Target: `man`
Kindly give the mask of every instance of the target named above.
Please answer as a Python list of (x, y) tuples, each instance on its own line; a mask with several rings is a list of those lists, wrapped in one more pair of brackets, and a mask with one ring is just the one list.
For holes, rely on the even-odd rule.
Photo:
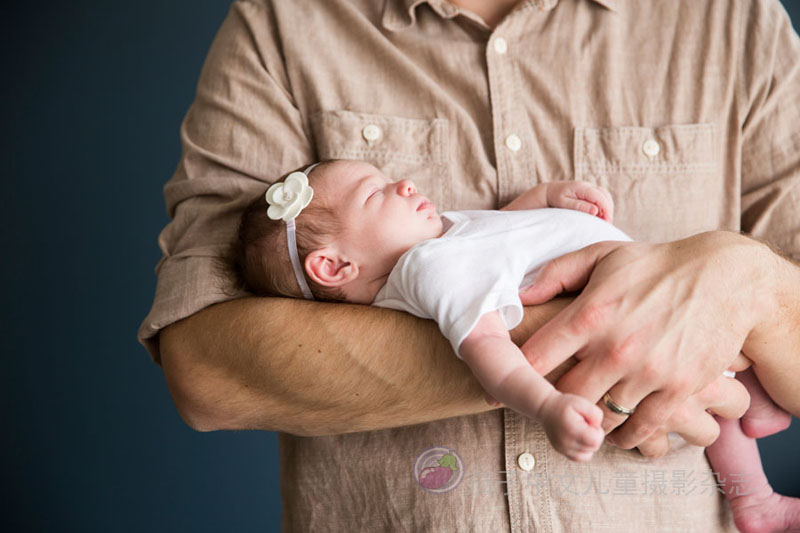
[[(726, 367), (740, 368), (739, 350), (767, 344), (797, 375), (798, 268), (766, 247), (741, 235), (706, 230), (744, 230), (800, 258), (798, 135), (791, 128), (800, 121), (800, 45), (778, 1), (707, 1), (545, 0), (480, 2), (429, 0), (290, 2), (247, 0), (235, 2), (209, 53), (194, 102), (182, 127), (183, 158), (165, 193), (172, 221), (162, 233), (157, 300), (139, 335), (163, 370), (181, 416), (197, 430), (255, 428), (280, 431), (285, 528), (292, 530), (535, 530), (550, 531), (663, 529), (713, 531), (733, 528), (701, 448), (666, 436), (672, 430), (697, 446), (712, 443), (719, 429), (706, 409), (727, 417), (741, 416), (748, 398), (736, 381), (718, 377)], [(592, 249), (567, 259), (547, 281), (579, 288), (592, 275), (582, 297), (531, 307), (513, 337), (520, 345), (552, 317), (527, 346), (538, 369), (548, 371), (574, 353), (582, 360), (558, 385), (598, 401), (606, 414), (605, 426), (617, 444), (659, 458), (645, 461), (637, 452), (604, 445), (589, 466), (571, 463), (550, 449), (540, 426), (506, 409), (493, 409), (466, 367), (458, 362), (432, 322), (371, 307), (243, 297), (216, 280), (214, 260), (233, 236), (240, 210), (282, 172), (316, 160), (333, 157), (366, 159), (394, 178), (411, 177), (443, 209), (500, 207), (537, 182), (562, 179), (591, 180), (610, 189), (617, 203), (615, 223), (637, 240), (668, 244)], [(437, 445), (460, 457), (463, 482), (448, 493), (431, 495), (416, 484), (415, 457)], [(637, 409), (629, 418), (610, 411), (609, 405)], [(616, 403), (600, 400), (608, 392)]]

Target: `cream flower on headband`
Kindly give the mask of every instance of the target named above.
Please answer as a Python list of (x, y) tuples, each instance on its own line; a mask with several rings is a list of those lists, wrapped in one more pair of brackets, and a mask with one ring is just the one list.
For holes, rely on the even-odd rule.
[(286, 222), (294, 219), (309, 203), (313, 196), (313, 190), (308, 184), (308, 177), (302, 172), (293, 172), (282, 182), (273, 184), (266, 192), (266, 200), (269, 205), (267, 214), (270, 219), (275, 220), (281, 219)]

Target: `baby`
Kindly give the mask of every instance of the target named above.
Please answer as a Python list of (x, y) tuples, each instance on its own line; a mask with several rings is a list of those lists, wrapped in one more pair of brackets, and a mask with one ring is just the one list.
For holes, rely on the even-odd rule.
[[(542, 423), (550, 442), (559, 452), (576, 461), (588, 461), (603, 442), (602, 409), (583, 397), (559, 392), (530, 365), (507, 333), (521, 322), (527, 291), (539, 267), (559, 256), (603, 240), (630, 241), (624, 233), (612, 225), (613, 203), (610, 194), (602, 188), (576, 181), (543, 183), (525, 192), (500, 211), (466, 211), (442, 213), (407, 180), (393, 182), (372, 165), (354, 159), (319, 162), (276, 183), (246, 210), (229, 260), (243, 286), (254, 293), (367, 304), (406, 311), (420, 317), (435, 319), (456, 354), (468, 365), (488, 394), (508, 407)], [(752, 392), (754, 404), (758, 399), (760, 416), (774, 432), (784, 428), (791, 417), (774, 405), (766, 394)], [(732, 474), (756, 464), (764, 481), (756, 446), (745, 456), (716, 451), (716, 460)], [(785, 498), (780, 504), (795, 505), (796, 500)], [(782, 497), (770, 492), (771, 501)]]

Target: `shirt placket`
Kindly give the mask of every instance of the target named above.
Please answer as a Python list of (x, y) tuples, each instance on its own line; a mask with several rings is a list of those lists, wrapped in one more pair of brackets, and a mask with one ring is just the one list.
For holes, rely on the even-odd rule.
[(527, 419), (523, 416), (509, 409), (504, 409), (504, 442), (506, 487), (511, 533), (534, 531), (551, 533), (553, 530), (551, 493), (552, 489), (552, 476), (550, 471), (547, 439), (542, 425)]
[(519, 183), (523, 181), (529, 185), (534, 178), (531, 174), (529, 160), (533, 141), (527, 119), (523, 115), (517, 91), (515, 57), (519, 51), (515, 47), (519, 33), (523, 29), (525, 13), (529, 8), (522, 7), (512, 13), (491, 33), (485, 50), (488, 74), (493, 130), (494, 147), (497, 173), (497, 192), (499, 208), (508, 203), (520, 192)]
[[(498, 206), (505, 205), (518, 194), (523, 183), (528, 187), (539, 180), (534, 174), (536, 165), (531, 164), (535, 141), (529, 123), (529, 118), (525, 116), (517, 92), (515, 57), (520, 51), (515, 48), (517, 38), (525, 28), (525, 17), (541, 13), (544, 6), (537, 6), (535, 2), (522, 5), (507, 17), (490, 35), (486, 50), (497, 175)], [(553, 532), (547, 456), (547, 440), (541, 425), (532, 422), (510, 409), (504, 409), (504, 443), (506, 486), (510, 528), (513, 533), (529, 531)]]

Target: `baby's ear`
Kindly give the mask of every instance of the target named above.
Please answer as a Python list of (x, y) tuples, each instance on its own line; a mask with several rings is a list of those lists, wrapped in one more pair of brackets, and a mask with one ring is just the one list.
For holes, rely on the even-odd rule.
[(358, 277), (358, 267), (339, 255), (337, 251), (332, 248), (326, 247), (314, 251), (308, 254), (305, 260), (305, 268), (309, 277), (318, 284), (327, 287), (341, 287), (354, 280)]

